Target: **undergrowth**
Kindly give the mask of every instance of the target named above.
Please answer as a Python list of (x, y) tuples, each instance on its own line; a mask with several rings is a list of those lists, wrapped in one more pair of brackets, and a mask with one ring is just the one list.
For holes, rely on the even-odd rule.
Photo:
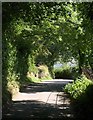
[(93, 82), (85, 77), (83, 74), (81, 77), (76, 79), (77, 80), (72, 83), (69, 83), (65, 86), (64, 91), (69, 94), (69, 96), (71, 100), (72, 110), (74, 111), (74, 115), (76, 119), (81, 119), (90, 120), (88, 119), (93, 118), (93, 108), (92, 110), (93, 106)]
[(82, 76), (78, 78), (72, 83), (68, 83), (65, 87), (65, 89), (64, 89), (67, 94), (68, 92), (73, 99), (78, 99), (81, 95), (85, 93), (87, 88), (89, 85), (93, 85), (93, 82), (85, 77), (83, 74)]

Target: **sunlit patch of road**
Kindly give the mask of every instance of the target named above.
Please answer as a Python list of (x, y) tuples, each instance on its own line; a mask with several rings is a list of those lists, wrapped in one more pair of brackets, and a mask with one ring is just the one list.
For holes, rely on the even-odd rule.
[[(32, 88), (27, 86), (27, 88), (25, 88), (31, 92), (27, 93), (29, 92), (20, 92), (14, 96), (13, 96), (12, 100), (15, 101), (30, 100), (34, 100), (41, 101), (46, 103), (47, 102), (53, 104), (57, 103), (56, 102), (56, 98), (59, 99), (59, 96), (58, 95), (60, 94), (61, 97), (64, 93), (59, 85), (61, 86), (61, 84), (63, 89), (64, 84), (67, 84), (69, 82), (73, 82), (73, 80), (71, 80), (65, 79), (67, 80), (61, 79), (54, 79), (52, 80), (48, 80), (41, 82), (40, 85), (42, 83), (42, 86), (39, 86), (42, 88), (40, 88), (41, 90), (44, 85), (48, 86), (47, 87), (47, 89), (46, 88), (45, 86), (44, 91), (43, 90), (39, 92), (38, 88), (37, 91), (33, 93), (32, 91), (31, 93), (32, 89)], [(55, 86), (55, 90), (57, 91), (53, 91), (52, 87), (53, 89)], [(59, 89), (61, 89), (60, 91), (62, 92), (59, 93)], [(61, 104), (59, 101), (57, 102)], [(38, 87), (37, 85), (36, 87)], [(46, 90), (48, 89), (50, 90)]]
[(15, 115), (19, 114), (21, 118), (22, 116), (23, 118), (28, 117), (35, 118), (37, 114), (38, 119), (39, 118), (41, 117), (56, 118), (61, 118), (65, 116), (68, 117), (73, 117), (73, 114), (70, 105), (70, 100), (67, 96), (64, 91), (64, 87), (67, 83), (71, 82), (69, 83), (73, 82), (73, 80), (63, 79), (54, 79), (52, 80), (48, 80), (38, 83), (32, 83), (26, 86), (17, 94), (12, 98), (13, 103), (12, 107), (11, 107), (9, 112), (5, 114), (5, 117), (12, 117), (10, 118), (17, 117), (17, 118), (19, 117)]
[(70, 82), (74, 82), (73, 81), (72, 79), (55, 79), (51, 80), (47, 80), (40, 83), (44, 83), (57, 84), (66, 84)]

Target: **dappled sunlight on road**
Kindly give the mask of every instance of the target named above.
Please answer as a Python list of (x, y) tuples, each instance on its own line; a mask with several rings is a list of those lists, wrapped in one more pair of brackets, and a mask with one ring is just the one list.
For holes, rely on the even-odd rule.
[[(29, 93), (23, 93), (19, 92), (18, 94), (14, 96), (12, 100), (15, 101), (29, 100), (35, 100), (39, 101), (46, 102), (48, 98), (51, 93), (51, 92), (43, 92)], [(51, 98), (55, 98), (58, 93), (56, 92), (53, 93), (52, 91), (52, 94)]]
[[(35, 100), (47, 103), (56, 104), (62, 104), (63, 101), (67, 101), (65, 100), (63, 95), (65, 94), (62, 92), (58, 93), (60, 92), (43, 92), (29, 93), (31, 94), (27, 93), (20, 93), (20, 92), (11, 99), (14, 101), (18, 101), (31, 100)], [(59, 96), (61, 96), (61, 100), (60, 97)], [(62, 98), (63, 96), (63, 100)]]
[(54, 80), (50, 81), (49, 80), (41, 83), (33, 83), (27, 86), (25, 86), (21, 89), (19, 93), (14, 96), (13, 96), (12, 100), (13, 102), (12, 106), (8, 112), (4, 115), (4, 117), (8, 117), (12, 118), (14, 117), (18, 118), (17, 114), (19, 114), (19, 118), (23, 118), (21, 117), (28, 118), (61, 118), (65, 117), (69, 118), (73, 118), (73, 116), (70, 105), (70, 101), (67, 96), (64, 92), (63, 89), (65, 84), (69, 83), (67, 82), (71, 82), (73, 81), (69, 81), (59, 80), (59, 83), (58, 80)]
[(59, 84), (63, 85), (68, 83), (69, 82), (73, 82), (73, 80), (67, 79), (52, 79), (54, 80), (49, 80), (41, 82), (41, 83), (48, 84)]
[(27, 86), (20, 91), (17, 95), (13, 96), (12, 100), (15, 101), (30, 100), (35, 100), (45, 102), (48, 100), (49, 103), (52, 103), (58, 99), (60, 94), (61, 97), (64, 93), (63, 91), (62, 93), (64, 85), (68, 83), (68, 82), (72, 82), (74, 80), (67, 80), (57, 79), (53, 79), (55, 80), (51, 80), (40, 82), (42, 83), (37, 83), (31, 84)]

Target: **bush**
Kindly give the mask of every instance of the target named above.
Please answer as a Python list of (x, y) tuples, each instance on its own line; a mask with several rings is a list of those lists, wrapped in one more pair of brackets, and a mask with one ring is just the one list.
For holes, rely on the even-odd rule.
[(74, 112), (74, 117), (77, 119), (84, 119), (88, 120), (89, 118), (93, 118), (93, 108), (92, 110), (93, 106), (93, 82), (85, 77), (86, 76), (81, 76), (81, 77), (76, 79), (76, 81), (71, 84), (72, 83), (70, 83), (66, 85), (64, 90), (66, 90), (64, 91), (70, 95), (71, 103), (72, 108)]
[(41, 78), (45, 77), (50, 76), (48, 68), (46, 65), (40, 65), (38, 68), (38, 77)]
[(15, 81), (11, 80), (13, 81), (8, 81), (7, 85), (7, 89), (11, 94), (12, 96), (18, 93), (19, 91), (20, 86), (19, 82)]
[(67, 79), (71, 79), (72, 77), (71, 73), (69, 69), (61, 71), (58, 72), (55, 72), (55, 77), (59, 79), (60, 78)]
[(64, 66), (60, 68), (56, 68), (54, 71), (55, 75), (55, 78), (60, 79), (58, 78), (67, 79), (72, 79), (72, 75), (71, 68), (68, 66)]
[(82, 95), (85, 93), (88, 86), (93, 84), (93, 82), (85, 77), (83, 74), (81, 77), (76, 79), (77, 80), (72, 83), (68, 83), (65, 87), (64, 89), (66, 93), (69, 93), (72, 98), (75, 99), (79, 99), (81, 96)]
[(79, 69), (76, 65), (75, 67), (72, 67), (71, 70), (72, 79), (76, 79), (79, 75)]
[(50, 74), (47, 66), (45, 65), (41, 65), (38, 67), (35, 66), (37, 71), (36, 70), (37, 73), (32, 72), (33, 70), (32, 71), (27, 73), (27, 77), (30, 82), (39, 82), (44, 80), (48, 80), (52, 79), (51, 75)]

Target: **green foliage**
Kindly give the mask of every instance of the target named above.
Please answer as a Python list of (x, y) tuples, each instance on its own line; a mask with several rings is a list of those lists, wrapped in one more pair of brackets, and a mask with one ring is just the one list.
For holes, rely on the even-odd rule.
[(28, 67), (29, 65), (28, 70), (30, 72), (34, 72), (32, 73), (36, 74), (38, 73), (38, 69), (35, 64), (34, 56), (29, 55), (28, 60)]
[(50, 76), (48, 68), (46, 65), (40, 65), (38, 68), (39, 77), (41, 78), (45, 77)]
[[(65, 3), (29, 3), (31, 2), (25, 3), (21, 3), (21, 4), (17, 2), (18, 3), (3, 3), (2, 10), (3, 14), (2, 18), (3, 24), (3, 56), (3, 86), (4, 92), (7, 96), (7, 84), (11, 82), (16, 81), (12, 83), (15, 85), (17, 80), (20, 83), (24, 83), (23, 81), (27, 80), (28, 81), (26, 76), (28, 71), (29, 72), (34, 72), (35, 75), (38, 72), (36, 67), (35, 64), (42, 62), (48, 66), (50, 74), (53, 76), (53, 65), (59, 58), (60, 55), (64, 61), (69, 61), (72, 57), (79, 61), (83, 61), (78, 57), (80, 56), (79, 51), (80, 50), (82, 55), (83, 53), (85, 59), (84, 59), (82, 64), (81, 65), (82, 67), (90, 63), (90, 66), (93, 67), (92, 62), (92, 55), (93, 49), (92, 51), (93, 42), (91, 41), (93, 36), (91, 26), (92, 22), (86, 17), (87, 11), (84, 11), (86, 7), (90, 8), (91, 3), (86, 6), (85, 7), (82, 3), (83, 9), (77, 9), (80, 8), (81, 4)], [(67, 77), (70, 73), (69, 69), (64, 69), (62, 74)], [(92, 14), (91, 10), (88, 12)], [(90, 17), (89, 14), (87, 16)]]
[(79, 78), (79, 71), (78, 73), (79, 69), (77, 65), (76, 67), (71, 67), (71, 69), (72, 79), (74, 79), (75, 80), (78, 76)]
[(19, 82), (12, 80), (13, 81), (8, 81), (7, 85), (7, 89), (11, 94), (12, 96), (18, 93), (19, 91), (20, 86)]
[(59, 70), (55, 71), (55, 78), (60, 78), (67, 79), (68, 77), (68, 79), (72, 78), (71, 71), (70, 69), (62, 69), (61, 71)]
[(80, 76), (82, 77), (76, 79), (73, 83), (69, 83), (66, 85), (64, 91), (65, 89), (65, 92), (69, 93), (72, 98), (75, 99), (79, 99), (84, 93), (85, 95), (86, 90), (89, 85), (93, 85), (93, 82), (88, 79), (83, 75), (84, 76)]
[[(35, 64), (33, 65), (31, 67), (31, 71), (28, 71), (27, 78), (32, 82), (39, 82), (45, 80), (52, 79), (47, 66), (45, 65), (41, 65), (38, 67), (35, 66)], [(35, 69), (33, 69), (33, 67), (34, 65)]]
[(32, 82), (37, 83), (41, 81), (40, 79), (34, 76), (29, 76), (31, 77), (27, 77), (30, 82)]
[(77, 76), (78, 78), (78, 70), (77, 66), (75, 67), (71, 67), (68, 65), (63, 65), (63, 66), (59, 68), (55, 68), (54, 70), (55, 76), (55, 78), (62, 78), (75, 79)]
[(50, 76), (46, 76), (42, 78), (41, 77), (40, 81), (48, 80), (52, 80), (52, 77)]
[(93, 108), (92, 110), (93, 106), (93, 82), (88, 79), (84, 76), (81, 76), (83, 77), (77, 79), (75, 82), (67, 84), (65, 87), (65, 89), (64, 89), (66, 93), (67, 93), (71, 96), (69, 96), (71, 100), (71, 105), (74, 112), (74, 117), (77, 119), (88, 119), (93, 117)]
[[(14, 94), (13, 90), (14, 90), (16, 86), (15, 86), (16, 82), (11, 84), (15, 87), (12, 87), (10, 91), (10, 85), (9, 87), (8, 84), (9, 83), (13, 81), (19, 80), (19, 77), (17, 73), (17, 59), (16, 54), (17, 56), (16, 46), (14, 45), (15, 43), (13, 41), (14, 36), (12, 35), (11, 37), (10, 31), (5, 30), (5, 32), (3, 31), (4, 32), (3, 37), (3, 44), (2, 48), (3, 47), (2, 51), (3, 55), (2, 53), (3, 56), (2, 61), (3, 61), (2, 72), (2, 84), (3, 88), (2, 86), (3, 92), (3, 97), (2, 95), (3, 99), (3, 102), (4, 100), (3, 104), (7, 104), (7, 102), (11, 101), (12, 95)], [(19, 88), (19, 85), (18, 86)]]

